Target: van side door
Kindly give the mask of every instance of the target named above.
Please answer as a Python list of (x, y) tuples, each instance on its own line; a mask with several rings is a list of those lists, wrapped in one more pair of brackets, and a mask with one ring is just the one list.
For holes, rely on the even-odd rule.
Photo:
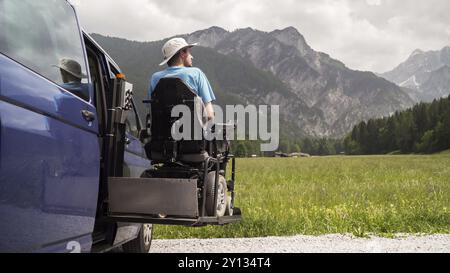
[(100, 154), (96, 108), (92, 105), (93, 94), (86, 62), (85, 51), (77, 18), (73, 8), (67, 1), (47, 0), (0, 0), (0, 215), (0, 252), (90, 252), (96, 212), (99, 184)]
[(124, 177), (141, 177), (145, 170), (149, 169), (151, 165), (150, 162), (146, 156), (145, 151), (143, 144), (139, 138), (142, 127), (136, 103), (135, 103), (133, 98), (132, 101), (133, 108), (127, 113), (127, 117), (125, 121), (125, 126), (126, 130), (125, 132), (126, 138), (125, 142), (124, 167), (123, 173)]

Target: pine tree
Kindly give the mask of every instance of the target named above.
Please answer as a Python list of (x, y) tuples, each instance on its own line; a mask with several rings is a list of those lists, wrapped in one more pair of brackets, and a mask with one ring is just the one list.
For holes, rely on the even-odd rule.
[(448, 110), (446, 112), (442, 114), (442, 119), (438, 124), (435, 129), (437, 149), (440, 150), (450, 149), (450, 109), (446, 109)]
[(368, 121), (366, 130), (367, 130), (366, 150), (368, 154), (376, 154), (379, 150), (379, 134), (377, 126), (375, 121), (371, 119), (371, 120)]
[(398, 124), (395, 134), (397, 143), (397, 145), (401, 151), (401, 152), (405, 153), (412, 152), (413, 142), (412, 130), (413, 126), (412, 113), (410, 109), (409, 111), (405, 111), (403, 115), (399, 115)]

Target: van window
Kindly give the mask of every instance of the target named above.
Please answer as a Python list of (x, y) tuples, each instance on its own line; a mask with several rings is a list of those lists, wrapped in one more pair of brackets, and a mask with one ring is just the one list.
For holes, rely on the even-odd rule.
[(0, 52), (22, 64), (84, 99), (89, 100), (87, 69), (84, 57), (81, 38), (74, 10), (65, 0), (0, 0)]

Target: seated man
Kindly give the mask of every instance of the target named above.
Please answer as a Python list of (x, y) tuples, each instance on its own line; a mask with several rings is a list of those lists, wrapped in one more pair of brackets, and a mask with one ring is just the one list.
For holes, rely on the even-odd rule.
[(192, 67), (193, 56), (191, 54), (191, 48), (197, 44), (189, 44), (182, 38), (174, 38), (165, 43), (162, 49), (164, 60), (160, 65), (161, 66), (166, 64), (169, 66), (165, 70), (155, 73), (151, 78), (149, 92), (150, 98), (152, 93), (155, 89), (160, 79), (168, 77), (179, 78), (199, 96), (205, 105), (206, 117), (210, 122), (214, 117), (214, 112), (212, 102), (216, 99), (214, 93), (208, 80), (204, 73), (200, 69)]
[(54, 65), (60, 69), (61, 77), (63, 83), (60, 86), (86, 101), (89, 101), (89, 92), (87, 84), (82, 83), (82, 79), (88, 77), (82, 73), (81, 65), (77, 61), (70, 59), (64, 58), (60, 60), (59, 65)]

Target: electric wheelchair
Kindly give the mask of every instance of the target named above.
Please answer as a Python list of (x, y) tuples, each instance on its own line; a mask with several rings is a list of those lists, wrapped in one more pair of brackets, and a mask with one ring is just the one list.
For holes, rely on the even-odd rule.
[[(151, 124), (150, 140), (145, 146), (146, 155), (152, 162), (152, 168), (143, 173), (143, 178), (153, 179), (160, 187), (157, 191), (166, 196), (157, 198), (162, 201), (153, 212), (156, 222), (174, 224), (178, 223), (194, 226), (201, 226), (209, 224), (221, 225), (239, 221), (241, 217), (241, 210), (235, 207), (235, 185), (236, 161), (230, 150), (230, 142), (227, 135), (235, 129), (235, 124), (209, 124), (203, 117), (204, 106), (201, 100), (180, 78), (162, 78), (155, 88), (150, 101), (144, 101), (151, 104), (150, 116)], [(177, 105), (188, 111), (178, 113), (173, 111)], [(228, 181), (226, 179), (227, 169), (230, 162), (231, 168)], [(182, 137), (174, 138), (174, 134), (182, 131)], [(180, 124), (183, 119), (185, 123)]]

